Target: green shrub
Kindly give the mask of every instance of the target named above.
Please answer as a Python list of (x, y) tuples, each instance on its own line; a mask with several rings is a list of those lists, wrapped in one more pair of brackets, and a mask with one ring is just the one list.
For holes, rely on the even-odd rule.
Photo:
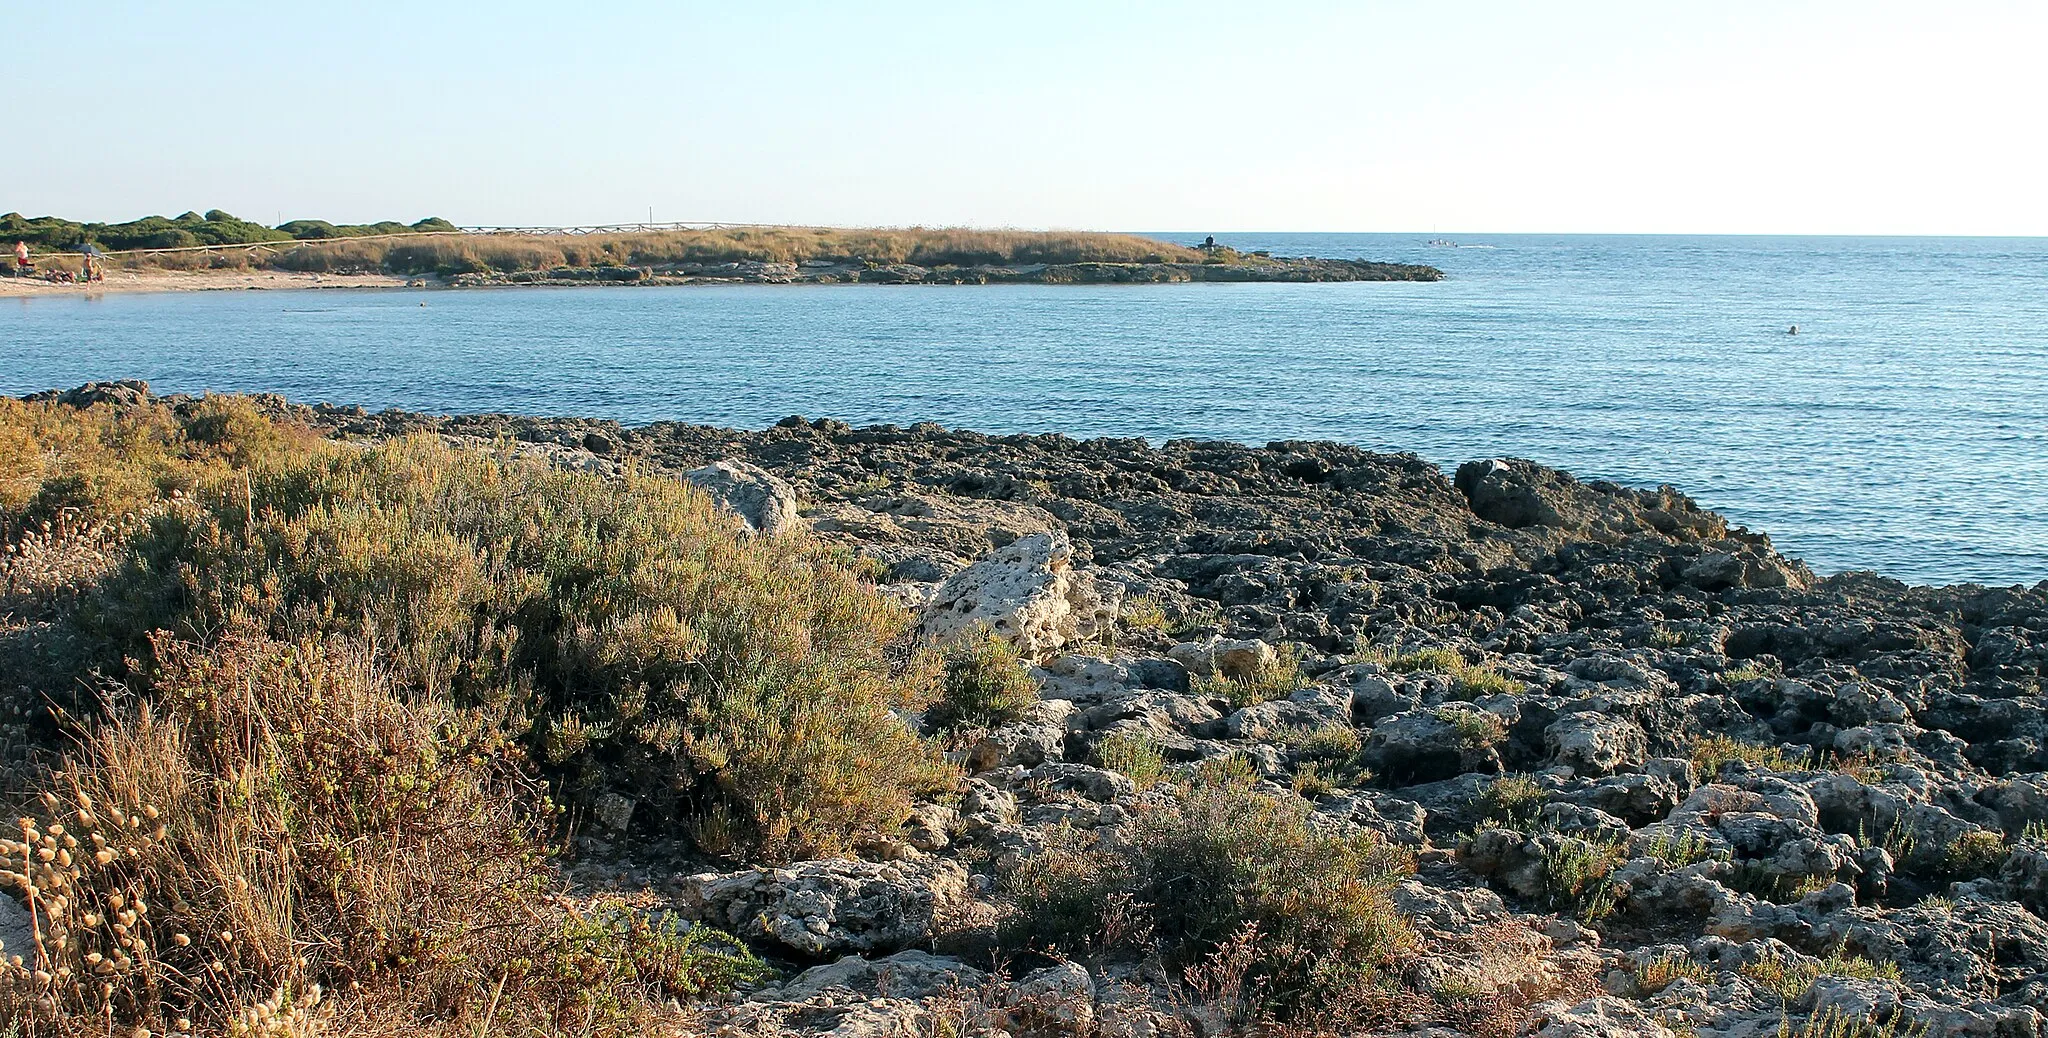
[(1544, 882), (1547, 897), (1553, 909), (1574, 911), (1582, 919), (1593, 921), (1603, 918), (1613, 910), (1615, 895), (1607, 876), (1612, 870), (1627, 859), (1625, 840), (1586, 839), (1575, 837), (1562, 837), (1546, 850), (1543, 865)]
[(1774, 993), (1782, 1002), (1790, 1003), (1802, 997), (1817, 979), (1825, 977), (1865, 980), (1899, 981), (1902, 975), (1896, 964), (1875, 962), (1862, 956), (1846, 956), (1838, 949), (1824, 959), (1808, 959), (1787, 955), (1767, 955), (1742, 967), (1741, 972), (1745, 978)]
[(1782, 1021), (1777, 1038), (1925, 1038), (1930, 1032), (1929, 1025), (1896, 1012), (1881, 1023), (1867, 1015), (1849, 1013), (1836, 1006), (1829, 1006), (1823, 1011), (1805, 1018), (1797, 1027), (1788, 1018)]
[(1636, 991), (1643, 996), (1655, 994), (1680, 979), (1686, 979), (1702, 985), (1711, 985), (1715, 978), (1710, 968), (1687, 955), (1677, 952), (1671, 952), (1638, 964), (1633, 972), (1633, 980)]
[(1950, 843), (1944, 850), (1940, 868), (1943, 875), (1952, 879), (1963, 880), (1995, 876), (2011, 854), (2012, 847), (2000, 832), (1980, 829), (1963, 834)]
[(1370, 649), (1356, 655), (1357, 661), (1377, 663), (1393, 673), (1439, 673), (1449, 678), (1454, 692), (1460, 699), (1474, 699), (1487, 695), (1518, 693), (1523, 689), (1522, 683), (1502, 673), (1491, 665), (1468, 663), (1458, 651), (1445, 648), (1430, 648), (1401, 653), (1383, 649)]
[(1476, 699), (1483, 696), (1520, 693), (1523, 689), (1523, 683), (1502, 673), (1490, 666), (1474, 665), (1463, 667), (1453, 674), (1454, 688), (1461, 698)]
[(890, 651), (908, 636), (908, 614), (878, 597), (828, 549), (809, 541), (751, 539), (702, 495), (678, 481), (629, 475), (613, 481), (410, 439), (359, 452), (324, 452), (198, 488), (192, 505), (158, 517), (79, 622), (109, 663), (146, 653), (135, 634), (162, 627), (198, 639), (244, 616), (276, 635), (342, 634), (376, 645), (408, 689), (492, 713), (538, 752), (572, 800), (585, 803), (615, 788), (639, 798), (651, 822), (683, 821), (707, 852), (778, 859), (835, 854), (896, 829), (915, 797), (949, 781), (937, 756), (890, 712), (927, 704), (931, 675), (892, 666)]
[(1292, 751), (1296, 757), (1314, 761), (1336, 761), (1355, 756), (1361, 748), (1362, 740), (1357, 730), (1346, 724), (1333, 723), (1312, 727), (1300, 727), (1284, 729), (1274, 734), (1271, 740)]
[(1381, 663), (1388, 670), (1395, 673), (1429, 672), (1451, 674), (1467, 665), (1464, 658), (1453, 649), (1433, 648), (1394, 654), (1365, 654), (1364, 659)]
[(1537, 781), (1527, 775), (1508, 775), (1493, 779), (1480, 794), (1476, 803), (1480, 819), (1488, 825), (1533, 835), (1539, 825), (1539, 814), (1549, 795)]
[(1191, 786), (1169, 804), (1149, 808), (1133, 822), (1129, 838), (1110, 849), (1087, 848), (1074, 838), (1026, 861), (1005, 878), (1011, 912), (1000, 935), (1006, 946), (1044, 951), (1137, 953), (1155, 944), (1171, 963), (1194, 964), (1250, 925), (1262, 936), (1251, 974), (1287, 1010), (1320, 998), (1341, 969), (1369, 969), (1409, 946), (1413, 936), (1386, 896), (1391, 885), (1413, 869), (1412, 857), (1369, 834), (1344, 836), (1317, 828), (1304, 801), (1261, 794), (1241, 781)]
[(1764, 663), (1752, 662), (1728, 669), (1720, 675), (1722, 682), (1731, 685), (1780, 676), (1777, 669)]
[(150, 509), (177, 494), (191, 493), (200, 484), (222, 480), (236, 469), (315, 454), (331, 448), (307, 429), (266, 420), (246, 398), (209, 396), (178, 409), (158, 403), (118, 410), (104, 405), (86, 409), (0, 398), (0, 535), (13, 538), (32, 525), (54, 521), (67, 514), (86, 521), (111, 520)]
[(685, 1002), (722, 995), (744, 985), (761, 983), (773, 977), (775, 971), (729, 934), (706, 926), (692, 926), (667, 913), (653, 917), (616, 898), (604, 898), (584, 911), (572, 912), (565, 919), (554, 946), (514, 975), (523, 989), (540, 996), (557, 1027), (585, 1030), (593, 1025), (629, 1026), (635, 1024), (646, 1006), (674, 998)]
[(1038, 688), (1014, 646), (983, 624), (963, 635), (944, 652), (942, 694), (927, 714), (930, 721), (941, 728), (991, 727), (1015, 721), (1038, 700)]
[(1161, 603), (1153, 596), (1140, 594), (1124, 599), (1119, 608), (1118, 620), (1122, 627), (1131, 631), (1155, 634), (1164, 634), (1169, 622)]
[(1198, 696), (1227, 700), (1234, 707), (1241, 708), (1276, 699), (1285, 698), (1304, 686), (1307, 680), (1302, 671), (1299, 651), (1290, 646), (1277, 651), (1272, 661), (1264, 661), (1250, 672), (1233, 676), (1217, 674), (1195, 676), (1191, 690)]
[(1642, 848), (1641, 855), (1657, 860), (1669, 868), (1677, 869), (1708, 860), (1714, 857), (1710, 840), (1702, 834), (1690, 831), (1674, 834), (1667, 831), (1656, 834)]
[(1484, 749), (1497, 745), (1506, 738), (1507, 728), (1505, 721), (1491, 712), (1461, 705), (1447, 705), (1435, 709), (1433, 717), (1452, 728), (1463, 746), (1470, 749)]
[(1144, 789), (1157, 785), (1165, 775), (1165, 761), (1156, 741), (1144, 733), (1124, 732), (1112, 732), (1094, 745), (1094, 755), (1099, 766), (1130, 778), (1139, 788)]
[(1745, 741), (1716, 733), (1701, 737), (1694, 742), (1690, 750), (1690, 757), (1702, 781), (1712, 781), (1717, 777), (1724, 766), (1730, 763), (1741, 762), (1770, 771), (1794, 770), (1804, 765), (1804, 761), (1779, 748)]

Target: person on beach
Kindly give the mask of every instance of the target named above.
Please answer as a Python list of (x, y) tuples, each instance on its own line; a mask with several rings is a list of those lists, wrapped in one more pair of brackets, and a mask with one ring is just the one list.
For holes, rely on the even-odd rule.
[(24, 241), (18, 239), (14, 250), (16, 267), (18, 272), (24, 272), (31, 268), (29, 248)]

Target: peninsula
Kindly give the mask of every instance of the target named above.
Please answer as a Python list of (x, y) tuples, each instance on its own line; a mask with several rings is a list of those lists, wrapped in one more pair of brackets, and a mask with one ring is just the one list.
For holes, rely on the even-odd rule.
[(7, 263), (0, 293), (19, 295), (78, 289), (89, 259), (103, 277), (91, 286), (130, 291), (287, 287), (436, 287), (736, 284), (1128, 284), (1212, 282), (1437, 281), (1444, 273), (1432, 266), (1359, 260), (1274, 256), (1217, 245), (1187, 246), (1134, 235), (1092, 232), (908, 228), (859, 229), (782, 226), (724, 226), (463, 230), (441, 219), (354, 225), (295, 219), (270, 228), (218, 210), (112, 224), (81, 223), (46, 217), (0, 216), (0, 241), (30, 247), (28, 267)]

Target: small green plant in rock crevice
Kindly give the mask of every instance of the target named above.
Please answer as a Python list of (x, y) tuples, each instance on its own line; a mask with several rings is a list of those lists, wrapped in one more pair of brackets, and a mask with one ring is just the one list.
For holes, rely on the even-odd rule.
[(1113, 732), (1096, 743), (1093, 751), (1098, 765), (1128, 777), (1141, 789), (1148, 789), (1158, 784), (1164, 777), (1166, 769), (1165, 761), (1157, 742), (1150, 736), (1137, 732)]
[(606, 899), (566, 919), (556, 945), (529, 967), (520, 982), (558, 991), (564, 1018), (580, 1022), (593, 1017), (605, 1022), (624, 1023), (638, 1006), (671, 998), (686, 1002), (722, 994), (771, 979), (776, 972), (731, 935), (709, 927), (684, 923), (671, 913), (653, 917), (617, 899)]
[(1475, 804), (1481, 822), (1487, 826), (1508, 829), (1532, 836), (1539, 828), (1539, 815), (1548, 795), (1539, 783), (1527, 775), (1509, 775), (1492, 779), (1480, 793)]
[(1192, 692), (1198, 696), (1227, 700), (1233, 707), (1241, 708), (1289, 696), (1303, 687), (1307, 680), (1301, 669), (1300, 651), (1289, 645), (1277, 651), (1271, 660), (1263, 661), (1246, 672), (1230, 676), (1216, 674), (1197, 676), (1192, 683)]
[(940, 698), (927, 713), (928, 720), (942, 728), (991, 727), (1015, 721), (1038, 700), (1038, 689), (1014, 646), (985, 625), (976, 625), (945, 650)]
[(1497, 745), (1507, 737), (1507, 727), (1505, 721), (1495, 714), (1472, 707), (1457, 705), (1447, 705), (1434, 710), (1435, 719), (1451, 727), (1462, 745), (1470, 750), (1483, 750)]
[(1460, 653), (1446, 648), (1431, 648), (1398, 653), (1382, 648), (1372, 648), (1354, 655), (1354, 661), (1376, 663), (1393, 672), (1402, 674), (1423, 672), (1442, 674), (1450, 681), (1452, 692), (1458, 699), (1471, 700), (1490, 695), (1511, 694), (1523, 691), (1523, 683), (1504, 674), (1493, 665), (1468, 663)]

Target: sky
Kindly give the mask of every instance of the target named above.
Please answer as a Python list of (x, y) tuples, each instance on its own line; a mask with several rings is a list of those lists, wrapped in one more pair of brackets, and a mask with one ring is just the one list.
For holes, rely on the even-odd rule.
[(2048, 4), (1804, 3), (1066, 3), (996, 4), (376, 2), (305, 4), (101, 0), (92, 4), (7, 2), (0, 16), (10, 82), (33, 84), (0, 103), (7, 129), (0, 210), (102, 221), (221, 208), (250, 219), (356, 222), (441, 216), (466, 226), (692, 221), (1145, 230), (2048, 235), (2048, 82), (2041, 73)]

